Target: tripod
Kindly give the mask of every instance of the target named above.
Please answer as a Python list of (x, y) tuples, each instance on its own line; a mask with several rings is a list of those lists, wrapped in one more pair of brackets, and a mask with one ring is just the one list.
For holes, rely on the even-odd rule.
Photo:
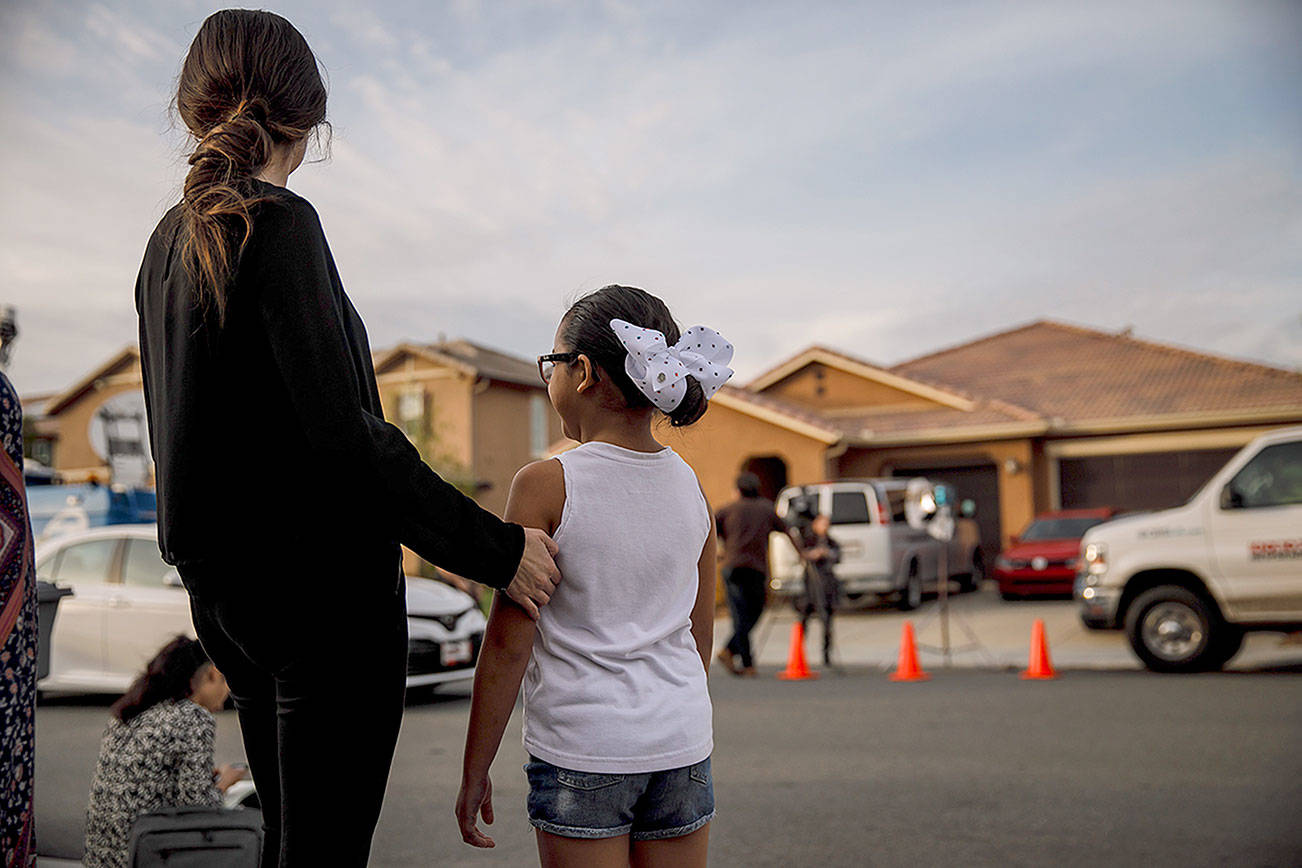
[(950, 668), (952, 664), (952, 655), (972, 651), (980, 651), (991, 666), (996, 665), (996, 661), (989, 651), (978, 639), (968, 623), (960, 614), (955, 613), (955, 620), (969, 642), (956, 648), (951, 647), (950, 638), (949, 575), (948, 571), (949, 549), (954, 530), (954, 521), (950, 515), (948, 505), (939, 509), (934, 517), (927, 524), (927, 532), (941, 544), (937, 573), (938, 607), (919, 621), (917, 628), (919, 633), (934, 620), (940, 618), (941, 644), (939, 648), (919, 643), (919, 649), (942, 653), (943, 667)]
[[(754, 631), (756, 636), (751, 643), (753, 659), (757, 660), (766, 644), (772, 629), (775, 617), (773, 613), (776, 607), (770, 605), (771, 600), (766, 602), (766, 606), (755, 626)], [(804, 563), (805, 592), (809, 597), (811, 607), (813, 603), (812, 593), (815, 586), (819, 592), (824, 592), (821, 576), (811, 583), (809, 574), (816, 569), (808, 561)], [(842, 668), (839, 652), (834, 643), (830, 642), (827, 647), (827, 665), (838, 670)], [(824, 625), (826, 631), (829, 627), (831, 616), (835, 610), (833, 606)], [(777, 605), (785, 605), (786, 598), (773, 598), (784, 601)], [(802, 621), (809, 616), (801, 612)]]

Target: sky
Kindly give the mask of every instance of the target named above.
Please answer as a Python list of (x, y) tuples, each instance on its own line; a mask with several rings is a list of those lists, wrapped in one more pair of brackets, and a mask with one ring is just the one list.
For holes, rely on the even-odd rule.
[[(611, 282), (640, 286), (664, 298), (681, 325), (706, 324), (734, 342), (738, 384), (815, 342), (885, 365), (1045, 317), (1302, 370), (1302, 2), (781, 3), (759, 2), (288, 2), (271, 5), (303, 32), (328, 76), (332, 144), (291, 176), (289, 186), (317, 207), (347, 291), (367, 323), (373, 348), (459, 336), (526, 357), (549, 351), (556, 323), (573, 297)], [(20, 333), (8, 373), (22, 394), (62, 390), (136, 338), (133, 286), (146, 241), (161, 215), (178, 200), (191, 144), (169, 107), (181, 61), (202, 20), (220, 5), (182, 0), (101, 3), (0, 1), (0, 304), (16, 307)]]

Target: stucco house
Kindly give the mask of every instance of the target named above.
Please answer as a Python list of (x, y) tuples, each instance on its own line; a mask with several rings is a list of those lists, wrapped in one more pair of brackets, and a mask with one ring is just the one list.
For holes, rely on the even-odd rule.
[[(785, 485), (852, 477), (925, 475), (954, 484), (962, 497), (974, 500), (988, 556), (1039, 512), (1057, 508), (1107, 506), (1128, 510), (1168, 507), (1188, 498), (1234, 451), (1261, 432), (1302, 422), (1302, 373), (1290, 371), (1051, 320), (1040, 320), (887, 367), (817, 344), (776, 364), (745, 385), (721, 389), (701, 423), (682, 431), (663, 425), (659, 433), (695, 468), (712, 505), (731, 501), (735, 477), (742, 469), (756, 472), (770, 497)], [(511, 479), (521, 465), (566, 447), (534, 362), (462, 339), (427, 344), (402, 343), (373, 356), (386, 417), (404, 430), (433, 467), (500, 515)], [(24, 403), (34, 409), (29, 438), (65, 480), (108, 479), (102, 409), (127, 417), (143, 405), (138, 352), (128, 346), (60, 394)]]
[(885, 368), (824, 346), (813, 346), (777, 364), (742, 387), (722, 389), (699, 426), (670, 434), (670, 442), (696, 469), (713, 504), (733, 499), (732, 480), (742, 469), (758, 472), (770, 496), (784, 485), (839, 478), (924, 475), (949, 482), (976, 504), (988, 555), (1039, 512), (1056, 508), (1112, 506), (1127, 510), (1162, 508), (1185, 501), (1234, 451), (1264, 430), (1302, 423), (1302, 373), (1230, 359), (1136, 338), (1130, 332), (1112, 333), (1049, 320), (1040, 320)]

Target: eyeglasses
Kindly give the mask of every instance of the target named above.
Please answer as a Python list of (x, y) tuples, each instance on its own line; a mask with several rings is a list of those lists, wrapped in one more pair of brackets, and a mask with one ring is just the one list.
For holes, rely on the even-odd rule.
[(554, 353), (539, 356), (537, 360), (540, 377), (545, 384), (549, 384), (556, 362), (572, 363), (577, 360), (581, 354), (577, 351), (560, 353)]

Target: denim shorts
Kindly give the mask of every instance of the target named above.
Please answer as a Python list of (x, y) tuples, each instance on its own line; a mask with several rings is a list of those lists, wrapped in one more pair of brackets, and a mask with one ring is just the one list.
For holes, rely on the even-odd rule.
[(629, 834), (633, 840), (652, 840), (679, 837), (700, 829), (713, 818), (715, 811), (709, 758), (692, 765), (670, 770), (646, 773), (597, 773), (574, 771), (557, 767), (532, 756), (524, 768), (530, 784), (527, 806), (530, 824), (548, 833), (571, 838), (606, 838)]

